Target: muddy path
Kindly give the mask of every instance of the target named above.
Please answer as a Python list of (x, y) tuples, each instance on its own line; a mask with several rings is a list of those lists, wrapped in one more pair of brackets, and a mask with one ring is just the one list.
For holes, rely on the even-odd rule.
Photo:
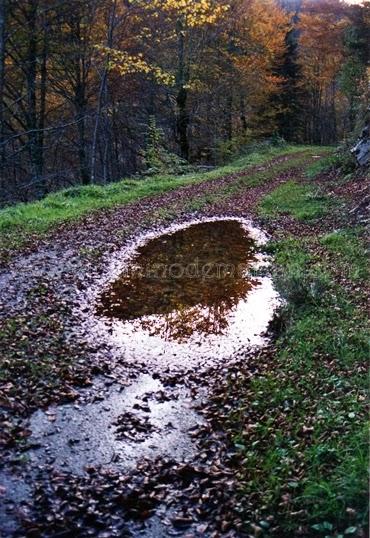
[(238, 455), (223, 429), (222, 416), (230, 410), (217, 409), (209, 398), (229, 375), (235, 375), (252, 358), (250, 376), (260, 354), (266, 361), (272, 352), (266, 331), (280, 301), (269, 276), (269, 259), (261, 252), (268, 238), (254, 214), (260, 198), (283, 182), (303, 175), (295, 156), (283, 156), (263, 166), (259, 172), (278, 170), (270, 180), (253, 185), (239, 182), (255, 170), (172, 191), (113, 211), (103, 211), (66, 227), (14, 257), (0, 274), (0, 315), (5, 368), (0, 399), (2, 431), (3, 463), (0, 474), (0, 527), (4, 536), (102, 536), (243, 536), (236, 491)]

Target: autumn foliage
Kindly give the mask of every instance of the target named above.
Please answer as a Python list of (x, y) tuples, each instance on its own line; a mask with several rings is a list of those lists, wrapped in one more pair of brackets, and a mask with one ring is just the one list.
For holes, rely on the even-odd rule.
[(346, 136), (355, 127), (356, 115), (366, 99), (369, 32), (369, 1), (362, 6), (350, 6), (338, 0), (134, 0), (130, 1), (106, 0), (4, 0), (0, 6), (0, 191), (3, 201), (25, 200), (71, 184), (106, 183), (131, 174), (145, 171), (145, 152), (148, 141), (148, 127), (153, 117), (163, 134), (166, 151), (194, 164), (213, 164), (226, 159), (252, 140), (280, 135), (293, 141), (332, 144)]

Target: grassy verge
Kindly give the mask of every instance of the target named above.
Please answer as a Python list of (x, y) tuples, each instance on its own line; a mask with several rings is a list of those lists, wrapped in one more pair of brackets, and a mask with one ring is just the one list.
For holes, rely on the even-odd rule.
[(319, 159), (311, 164), (307, 169), (306, 174), (308, 178), (313, 179), (323, 173), (327, 173), (331, 170), (339, 167), (341, 163), (340, 156), (332, 151), (327, 157), (323, 159)]
[(97, 185), (71, 188), (54, 193), (37, 202), (22, 204), (0, 210), (0, 249), (11, 249), (18, 248), (33, 235), (41, 235), (61, 223), (78, 219), (89, 213), (100, 209), (117, 207), (151, 196), (192, 184), (219, 178), (245, 170), (256, 165), (265, 163), (272, 159), (286, 154), (291, 155), (305, 151), (316, 150), (307, 146), (287, 146), (273, 148), (243, 156), (229, 165), (204, 173), (183, 175), (178, 177), (160, 176), (138, 180), (124, 180), (104, 186)]
[(364, 536), (367, 517), (367, 417), (365, 405), (367, 396), (367, 365), (369, 354), (369, 323), (362, 306), (366, 291), (361, 283), (368, 282), (369, 275), (362, 229), (346, 229), (332, 233), (320, 233), (315, 226), (315, 218), (324, 219), (331, 206), (323, 199), (314, 206), (307, 187), (283, 185), (261, 203), (261, 214), (268, 215), (279, 227), (279, 215), (286, 213), (312, 223), (312, 234), (302, 238), (290, 236), (270, 244), (269, 249), (275, 256), (275, 283), (286, 301), (281, 317), (280, 336), (277, 341), (274, 356), (258, 369), (252, 379), (242, 379), (235, 390), (239, 391), (239, 409), (231, 414), (234, 425), (234, 442), (242, 453), (243, 461), (241, 484), (243, 498), (247, 500), (245, 514), (249, 532), (255, 535), (329, 537)]
[(311, 185), (305, 185), (299, 184), (293, 181), (288, 181), (280, 186), (269, 195), (265, 197), (260, 205), (260, 212), (262, 216), (274, 217), (280, 214), (288, 214), (300, 220), (308, 220), (318, 218), (324, 214), (331, 202), (326, 197), (321, 194), (319, 190)]

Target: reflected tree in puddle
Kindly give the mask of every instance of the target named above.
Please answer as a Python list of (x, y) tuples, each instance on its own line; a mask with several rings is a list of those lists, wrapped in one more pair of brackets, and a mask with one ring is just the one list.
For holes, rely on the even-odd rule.
[(168, 340), (184, 341), (194, 334), (213, 335), (225, 334), (228, 328), (230, 315), (241, 301), (246, 299), (249, 293), (259, 282), (249, 274), (249, 270), (256, 261), (255, 244), (239, 221), (230, 220), (194, 224), (187, 228), (154, 239), (139, 248), (131, 266), (100, 296), (97, 311), (99, 315), (109, 319), (129, 323), (134, 327)]

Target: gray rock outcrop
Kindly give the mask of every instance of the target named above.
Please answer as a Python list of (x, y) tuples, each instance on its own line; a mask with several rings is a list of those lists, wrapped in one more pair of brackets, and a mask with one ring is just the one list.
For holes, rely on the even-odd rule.
[(370, 162), (370, 127), (368, 124), (363, 130), (361, 135), (354, 147), (351, 149), (351, 153), (355, 156), (357, 161), (360, 166), (369, 166)]

